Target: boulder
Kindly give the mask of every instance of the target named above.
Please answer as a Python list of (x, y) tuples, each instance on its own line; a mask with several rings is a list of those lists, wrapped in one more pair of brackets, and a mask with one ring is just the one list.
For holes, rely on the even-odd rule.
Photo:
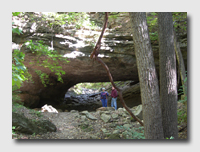
[(57, 129), (55, 125), (51, 122), (47, 120), (43, 120), (34, 122), (31, 120), (26, 118), (24, 115), (13, 112), (12, 115), (12, 126), (15, 126), (16, 127), (16, 131), (18, 131), (22, 133), (29, 134), (33, 134), (33, 133), (37, 134), (49, 132), (55, 132)]

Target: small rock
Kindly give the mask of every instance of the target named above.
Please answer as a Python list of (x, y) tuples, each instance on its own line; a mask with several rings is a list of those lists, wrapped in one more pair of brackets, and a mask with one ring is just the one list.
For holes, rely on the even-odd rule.
[(97, 120), (97, 118), (92, 115), (93, 114), (87, 113), (86, 115), (89, 119), (93, 120)]
[(109, 111), (115, 111), (115, 108), (113, 107), (106, 107), (106, 110)]
[(101, 128), (101, 130), (103, 133), (107, 133), (108, 132), (105, 128)]
[(114, 119), (118, 118), (118, 114), (114, 113), (111, 114), (111, 115), (113, 119)]
[(112, 128), (116, 126), (116, 124), (114, 123), (112, 123), (108, 126)]
[(111, 116), (109, 115), (107, 115), (103, 113), (101, 116), (101, 118), (106, 124), (111, 118)]
[(74, 113), (79, 112), (76, 110), (72, 110), (69, 112)]
[(118, 134), (111, 134), (108, 139), (120, 139), (120, 135)]
[(95, 110), (97, 111), (105, 111), (106, 109), (106, 107), (101, 107), (97, 109)]
[(97, 118), (95, 117), (87, 111), (82, 111), (81, 113), (82, 115), (86, 115), (86, 117), (92, 120), (97, 120)]
[(86, 116), (81, 116), (81, 120), (79, 121), (84, 122), (86, 120)]
[(104, 134), (107, 136), (110, 136), (111, 134), (109, 131), (104, 128), (101, 129), (101, 130), (103, 133)]
[(119, 113), (121, 110), (123, 113), (123, 108), (118, 108)]
[(123, 119), (123, 122), (126, 123), (130, 123), (131, 121), (130, 117), (125, 117), (127, 118)]
[(85, 115), (90, 112), (86, 111), (88, 110), (80, 112), (82, 115)]
[(121, 132), (119, 130), (115, 130), (114, 129), (113, 134), (119, 134)]
[(41, 106), (41, 112), (47, 112), (54, 113), (58, 113), (58, 112), (55, 108), (50, 105), (45, 104), (42, 108)]
[(124, 124), (123, 127), (127, 128), (131, 128), (133, 126), (129, 124)]
[(73, 113), (74, 117), (75, 118), (79, 118), (79, 113)]
[(136, 112), (134, 113), (135, 115), (136, 116), (140, 119), (142, 120), (143, 118), (142, 109), (142, 105), (138, 105), (136, 109)]
[(123, 112), (122, 117), (127, 117), (127, 115), (128, 114), (124, 113)]
[(98, 139), (98, 136), (92, 135), (91, 134), (90, 139)]

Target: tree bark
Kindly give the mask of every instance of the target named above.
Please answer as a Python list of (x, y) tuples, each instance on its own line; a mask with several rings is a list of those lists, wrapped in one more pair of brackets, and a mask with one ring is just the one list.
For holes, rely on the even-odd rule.
[(176, 63), (176, 59), (174, 47), (174, 41), (173, 26), (172, 15), (170, 12), (165, 13), (161, 12), (163, 13), (158, 13), (158, 25), (159, 47), (159, 60), (160, 82), (160, 98), (162, 113), (162, 122), (163, 126), (164, 138), (168, 137), (169, 139), (172, 135), (175, 139), (178, 139), (177, 118), (177, 78)]
[[(183, 92), (186, 97), (187, 97), (187, 80), (185, 79), (186, 78), (186, 74), (184, 62), (180, 48), (179, 43), (177, 39), (175, 29), (173, 29), (174, 39), (174, 49), (175, 47), (176, 58), (178, 62), (178, 64), (180, 75), (183, 88)], [(186, 80), (186, 82), (184, 82), (185, 80)]]
[(162, 115), (161, 110), (159, 96), (159, 89), (154, 60), (153, 55), (153, 53), (150, 41), (147, 23), (146, 19), (146, 15), (147, 14), (138, 12), (136, 13), (129, 13), (130, 18), (132, 27), (133, 39), (134, 44), (137, 63), (139, 77), (141, 93), (143, 112), (144, 125), (145, 137), (147, 139), (163, 139)]

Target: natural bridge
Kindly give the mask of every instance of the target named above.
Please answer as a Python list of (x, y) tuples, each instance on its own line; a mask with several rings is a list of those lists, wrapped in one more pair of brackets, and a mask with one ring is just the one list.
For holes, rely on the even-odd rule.
[[(20, 96), (25, 105), (32, 108), (47, 104), (60, 104), (60, 103), (68, 89), (78, 83), (83, 82), (108, 82), (109, 79), (105, 70), (99, 63), (92, 61), (89, 57), (93, 49), (94, 43), (96, 43), (96, 39), (94, 38), (100, 35), (101, 30), (82, 29), (76, 30), (69, 26), (58, 26), (53, 29), (47, 27), (41, 22), (35, 23), (29, 22), (26, 20), (20, 25), (23, 29), (23, 35), (13, 34), (13, 46), (20, 47), (21, 44), (28, 40), (43, 40), (48, 45), (56, 50), (71, 62), (65, 64), (60, 61), (60, 65), (66, 74), (62, 76), (64, 83), (57, 81), (57, 76), (48, 69), (43, 67), (29, 64), (36, 56), (23, 46), (21, 49), (26, 53), (25, 60), (25, 64), (32, 76), (34, 83), (26, 81), (20, 89)], [(102, 40), (102, 45), (99, 56), (108, 66), (115, 81), (121, 81), (132, 80), (138, 83), (138, 74), (133, 42), (129, 22), (128, 15), (127, 18), (127, 22), (124, 22), (125, 26), (120, 27), (122, 28), (107, 29)], [(184, 33), (179, 33), (181, 49), (186, 67), (187, 67), (187, 35)], [(49, 74), (49, 82), (53, 85), (48, 85), (45, 88), (38, 75), (34, 71), (35, 69), (40, 70)], [(156, 40), (152, 45), (157, 73), (159, 73), (158, 43)], [(35, 14), (35, 18), (40, 19), (39, 15)], [(41, 60), (45, 60), (45, 55), (39, 59)], [(111, 23), (110, 26), (115, 27)], [(118, 20), (118, 23), (123, 21)], [(17, 25), (17, 18), (15, 22)]]

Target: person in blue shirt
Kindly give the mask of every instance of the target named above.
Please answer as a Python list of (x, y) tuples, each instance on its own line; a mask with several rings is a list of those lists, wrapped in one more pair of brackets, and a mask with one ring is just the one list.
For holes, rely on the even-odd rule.
[(101, 92), (100, 96), (102, 104), (103, 107), (107, 107), (107, 98), (109, 95), (105, 90), (105, 88), (102, 88), (103, 91)]

